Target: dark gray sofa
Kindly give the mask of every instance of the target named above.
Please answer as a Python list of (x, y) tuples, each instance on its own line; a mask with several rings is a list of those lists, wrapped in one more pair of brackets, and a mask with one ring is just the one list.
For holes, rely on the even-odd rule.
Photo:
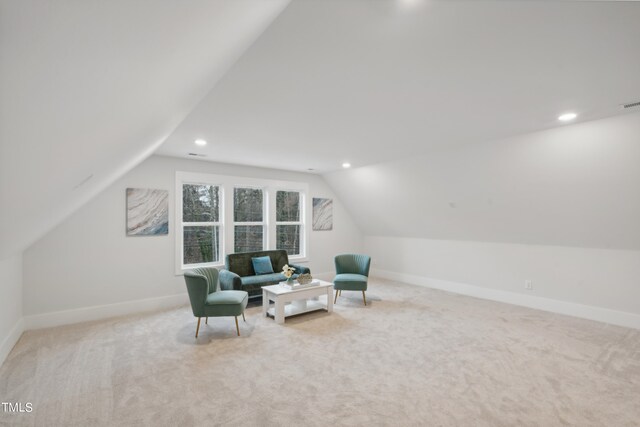
[[(219, 279), (221, 290), (238, 290), (247, 291), (250, 297), (260, 295), (262, 286), (276, 284), (287, 279), (282, 273), (283, 266), (287, 264), (295, 269), (295, 277), (300, 274), (305, 273), (310, 273), (310, 269), (306, 267), (289, 263), (287, 250), (269, 250), (267, 251), (236, 253), (227, 255), (225, 261), (225, 269), (220, 269)], [(271, 261), (274, 273), (268, 274), (256, 275), (252, 263), (253, 257), (269, 256)]]

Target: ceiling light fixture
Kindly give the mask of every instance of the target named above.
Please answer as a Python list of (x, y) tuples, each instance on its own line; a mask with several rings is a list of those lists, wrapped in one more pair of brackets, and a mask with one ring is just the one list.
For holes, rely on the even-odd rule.
[(570, 121), (576, 118), (578, 114), (574, 113), (570, 112), (571, 113), (566, 113), (559, 116), (558, 119), (559, 120), (565, 122)]
[(346, 169), (346, 168), (350, 168), (351, 166), (352, 165), (348, 162), (344, 162), (342, 165), (342, 167)]
[(197, 139), (196, 141), (195, 139), (195, 144), (199, 146), (203, 146), (207, 145), (207, 141), (206, 141), (202, 139)]
[(420, 2), (420, 0), (401, 0), (401, 2), (400, 3), (405, 6), (414, 6)]

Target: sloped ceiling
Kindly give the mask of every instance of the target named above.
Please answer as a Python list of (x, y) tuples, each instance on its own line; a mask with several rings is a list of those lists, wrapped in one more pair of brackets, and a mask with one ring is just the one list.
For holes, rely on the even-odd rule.
[(640, 113), (636, 113), (537, 132), (488, 143), (481, 143), (445, 151), (327, 174), (325, 178), (358, 222), (366, 235), (455, 240), (469, 240), (513, 243), (640, 250)]
[(155, 1), (151, 0), (103, 1), (52, 1), (14, 0), (0, 2), (0, 239), (0, 259), (23, 249), (106, 186), (153, 152), (226, 71), (288, 4), (288, 0)]
[[(210, 160), (298, 170), (314, 169), (322, 174), (338, 169), (343, 161), (350, 161), (355, 167), (428, 153), (465, 144), (474, 144), (558, 126), (556, 116), (570, 109), (579, 114), (578, 122), (617, 115), (619, 104), (640, 98), (640, 2), (619, 2), (354, 0), (346, 1), (293, 1), (166, 141), (157, 152), (185, 158), (190, 151), (207, 155)], [(207, 148), (194, 147), (196, 137), (209, 141)]]
[[(640, 99), (640, 2), (504, 2), (400, 0), (302, 1), (260, 0), (172, 1), (131, 0), (126, 2), (17, 0), (0, 2), (0, 258), (24, 248), (152, 152), (180, 157), (198, 151), (209, 160), (323, 173), (369, 234), (640, 249), (637, 224), (631, 219), (638, 216), (637, 151), (637, 115), (619, 115), (618, 104)], [(558, 128), (557, 115), (571, 109), (579, 114), (578, 124)], [(333, 173), (346, 159), (356, 166), (355, 170)], [(196, 137), (210, 141), (205, 149), (193, 146)]]

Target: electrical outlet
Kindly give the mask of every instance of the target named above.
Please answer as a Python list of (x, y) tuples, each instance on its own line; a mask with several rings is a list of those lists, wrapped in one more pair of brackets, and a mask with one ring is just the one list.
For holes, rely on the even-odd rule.
[(531, 280), (525, 280), (525, 289), (528, 290), (533, 290), (533, 285)]

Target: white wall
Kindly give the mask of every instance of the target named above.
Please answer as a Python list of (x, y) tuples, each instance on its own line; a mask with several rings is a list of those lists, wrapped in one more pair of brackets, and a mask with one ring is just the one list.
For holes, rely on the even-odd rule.
[[(364, 245), (365, 251), (373, 257), (372, 267), (378, 276), (416, 284), (429, 286), (485, 298), (498, 300), (613, 323), (640, 328), (640, 251), (617, 250), (479, 242), (366, 236)], [(533, 290), (525, 290), (525, 280), (532, 280)]]
[(449, 240), (463, 240), (640, 250), (640, 166), (640, 112), (572, 125), (491, 142), (476, 142), (461, 148), (343, 171), (324, 177), (335, 190), (362, 227), (365, 235), (377, 235)]
[[(314, 274), (333, 271), (333, 256), (340, 252), (361, 250), (362, 235), (358, 227), (321, 177), (316, 175), (157, 156), (152, 156), (102, 193), (29, 248), (24, 254), (24, 308), (28, 328), (79, 321), (185, 301), (186, 290), (183, 277), (175, 275), (174, 216), (175, 171), (185, 171), (307, 182), (310, 190), (307, 209), (311, 209), (311, 197), (328, 197), (334, 199), (334, 231), (309, 231), (309, 266)], [(125, 190), (130, 187), (164, 189), (169, 190), (169, 236), (129, 237), (125, 236), (126, 214)], [(139, 303), (135, 301), (156, 298), (154, 302)], [(39, 316), (51, 312), (63, 312), (53, 315)], [(114, 306), (88, 309), (109, 304)]]
[(22, 255), (17, 255), (10, 258), (0, 260), (0, 366), (4, 360), (22, 334), (23, 330), (22, 314)]
[[(324, 177), (358, 220), (365, 235), (365, 251), (374, 255), (372, 267), (380, 275), (420, 284), (628, 325), (640, 326), (640, 129), (640, 114), (633, 113), (485, 143), (479, 142), (461, 148), (334, 173)], [(524, 280), (533, 279), (534, 291), (524, 291)]]

